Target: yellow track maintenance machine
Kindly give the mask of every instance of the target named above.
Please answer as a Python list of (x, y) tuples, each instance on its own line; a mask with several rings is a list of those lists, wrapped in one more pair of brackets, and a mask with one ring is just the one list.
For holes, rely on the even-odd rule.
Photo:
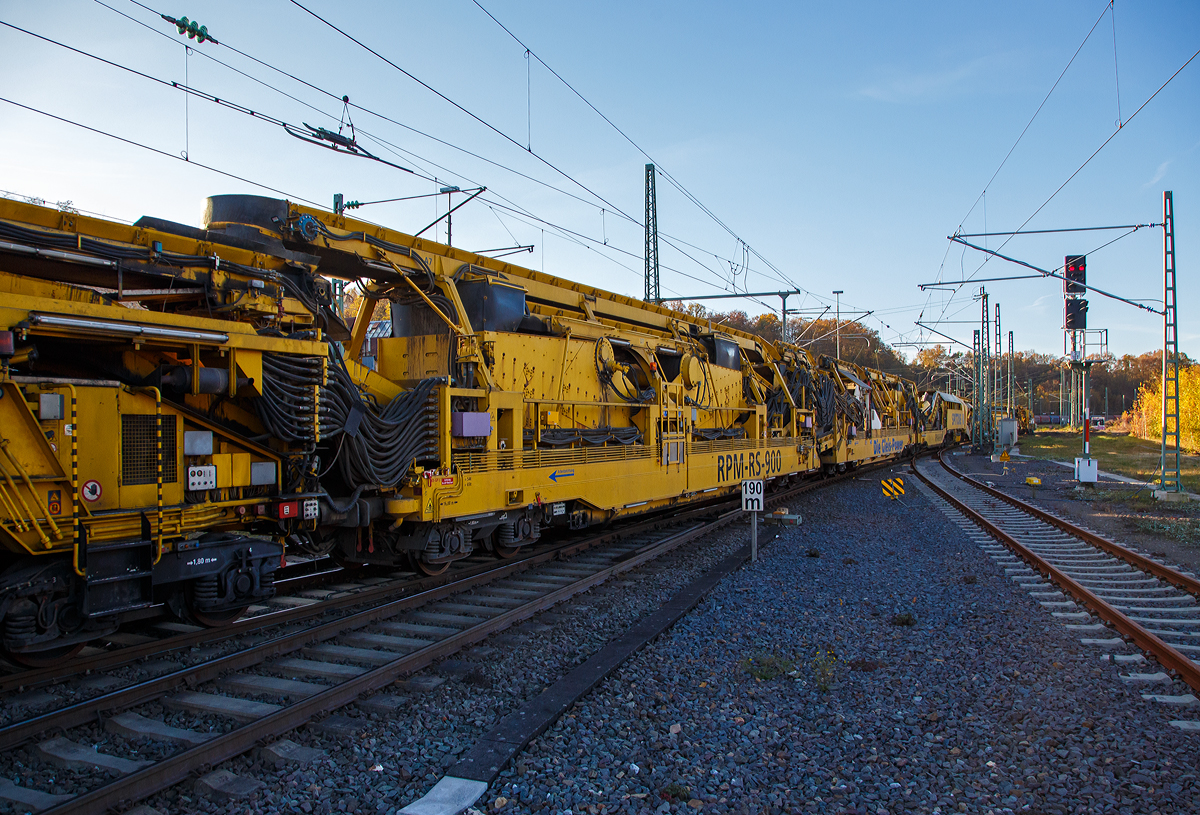
[[(0, 199), (0, 631), (4, 653), (28, 663), (58, 659), (136, 616), (169, 611), (205, 625), (222, 625), (273, 594), (273, 576), (288, 551), (437, 572), (479, 550), (510, 558), (550, 527), (579, 528), (733, 493), (744, 479), (786, 480), (890, 458), (946, 440), (953, 397), (922, 404), (910, 382), (695, 319), (677, 312), (331, 213), (257, 195), (210, 197), (202, 228), (147, 217), (128, 225)], [(362, 285), (365, 303), (350, 328), (334, 305), (333, 280)], [(362, 355), (373, 317), (385, 301), (388, 326), (376, 332), (372, 357)]]

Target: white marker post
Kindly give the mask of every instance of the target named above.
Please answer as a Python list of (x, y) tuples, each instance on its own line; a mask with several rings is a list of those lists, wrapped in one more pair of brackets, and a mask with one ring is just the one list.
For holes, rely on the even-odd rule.
[(742, 510), (751, 513), (752, 522), (751, 531), (751, 556), (752, 562), (757, 562), (757, 514), (764, 509), (764, 482), (760, 480), (742, 481)]

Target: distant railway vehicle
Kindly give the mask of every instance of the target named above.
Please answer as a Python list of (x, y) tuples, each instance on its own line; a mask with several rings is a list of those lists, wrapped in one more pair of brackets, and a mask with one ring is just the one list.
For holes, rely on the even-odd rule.
[[(147, 217), (130, 226), (8, 200), (0, 201), (0, 438), (0, 630), (5, 653), (26, 662), (55, 660), (116, 629), (124, 618), (161, 606), (204, 625), (221, 625), (273, 593), (273, 575), (287, 549), (434, 572), (481, 549), (508, 558), (552, 527), (579, 528), (732, 494), (747, 478), (779, 483), (901, 456), (968, 438), (970, 406), (948, 393), (918, 393), (911, 382), (604, 291), (287, 201), (234, 194), (210, 198), (202, 228)], [(351, 328), (335, 308), (331, 279), (362, 284), (365, 301)]]

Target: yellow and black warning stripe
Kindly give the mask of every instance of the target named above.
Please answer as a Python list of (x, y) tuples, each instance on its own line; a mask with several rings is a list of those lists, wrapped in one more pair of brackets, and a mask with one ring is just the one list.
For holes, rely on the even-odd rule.
[(881, 482), (883, 495), (893, 500), (897, 499), (904, 494), (904, 480), (900, 477), (894, 477), (896, 478), (884, 479)]

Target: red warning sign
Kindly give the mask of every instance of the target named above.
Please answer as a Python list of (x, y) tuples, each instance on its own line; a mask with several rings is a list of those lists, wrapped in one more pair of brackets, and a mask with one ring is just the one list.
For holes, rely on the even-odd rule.
[(83, 499), (90, 503), (100, 500), (103, 491), (100, 483), (95, 480), (88, 480), (82, 486), (80, 492)]

